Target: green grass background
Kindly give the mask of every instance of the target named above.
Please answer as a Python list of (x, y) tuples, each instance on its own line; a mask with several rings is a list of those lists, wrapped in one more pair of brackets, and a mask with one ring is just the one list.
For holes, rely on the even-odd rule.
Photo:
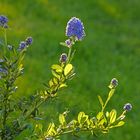
[[(22, 96), (29, 95), (36, 92), (38, 90), (43, 88), (43, 83), (48, 81), (51, 76), (50, 67), (52, 64), (58, 62), (60, 54), (67, 51), (67, 48), (61, 47), (58, 43), (65, 40), (65, 29), (67, 21), (73, 16), (80, 18), (84, 23), (86, 35), (85, 39), (76, 45), (77, 51), (73, 63), (77, 73), (75, 78), (69, 82), (69, 87), (61, 92), (56, 100), (48, 103), (44, 108), (47, 119), (48, 117), (47, 123), (52, 119), (57, 120), (59, 113), (63, 112), (67, 108), (71, 110), (70, 117), (76, 116), (79, 111), (84, 111), (88, 114), (95, 115), (100, 108), (97, 97), (98, 93), (104, 98), (107, 96), (108, 90), (107, 86), (112, 78), (115, 77), (120, 81), (115, 95), (109, 105), (107, 109), (116, 108), (120, 114), (122, 107), (127, 101), (133, 104), (133, 110), (127, 114), (126, 123), (123, 127), (111, 130), (109, 134), (97, 138), (97, 140), (139, 140), (140, 136), (139, 132), (140, 128), (140, 74), (140, 0), (0, 0), (0, 14), (8, 15), (9, 23), (11, 28), (8, 33), (8, 42), (17, 46), (21, 40), (23, 40), (28, 36), (32, 36), (34, 39), (34, 43), (28, 50), (24, 63), (25, 67), (24, 76), (18, 80), (19, 88), (16, 96)], [(94, 138), (87, 135), (85, 135), (79, 138), (81, 140), (91, 140)], [(76, 138), (69, 136), (64, 136), (63, 140), (76, 140)], [(23, 135), (16, 139), (24, 140), (25, 135)]]

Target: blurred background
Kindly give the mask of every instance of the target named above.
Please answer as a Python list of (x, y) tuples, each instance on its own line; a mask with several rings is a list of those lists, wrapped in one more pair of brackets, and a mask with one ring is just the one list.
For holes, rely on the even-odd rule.
[[(28, 49), (24, 63), (25, 69), (23, 77), (18, 80), (19, 88), (16, 96), (21, 97), (26, 95), (30, 95), (44, 88), (42, 83), (47, 83), (51, 75), (50, 68), (52, 64), (59, 62), (59, 57), (62, 52), (67, 52), (68, 49), (59, 45), (59, 42), (66, 41), (65, 33), (65, 29), (67, 22), (71, 17), (75, 16), (81, 19), (85, 27), (86, 36), (82, 42), (77, 43), (75, 57), (73, 62), (76, 72), (76, 76), (73, 80), (69, 82), (69, 87), (66, 89), (60, 92), (59, 97), (54, 101), (47, 103), (44, 108), (47, 119), (46, 124), (50, 121), (53, 120), (57, 122), (58, 118), (58, 114), (68, 109), (71, 111), (69, 115), (72, 119), (80, 111), (84, 111), (90, 115), (95, 115), (100, 108), (97, 97), (98, 93), (105, 99), (109, 90), (108, 89), (108, 85), (111, 79), (115, 77), (119, 80), (119, 85), (115, 94), (108, 107), (108, 110), (115, 108), (121, 113), (124, 104), (128, 102), (132, 103), (133, 107), (133, 110), (127, 114), (126, 123), (123, 127), (111, 130), (109, 134), (101, 136), (95, 139), (103, 140), (109, 140), (139, 140), (140, 138), (139, 132), (140, 126), (140, 121), (138, 121), (140, 116), (140, 78), (139, 74), (140, 70), (140, 0), (13, 0), (0, 0), (0, 14), (5, 15), (9, 18), (9, 24), (11, 28), (8, 33), (8, 42), (16, 46), (28, 36), (32, 36), (34, 40), (33, 45)], [(93, 140), (94, 138), (87, 134), (78, 138), (81, 140)], [(62, 140), (76, 140), (77, 138), (70, 136), (64, 136)], [(19, 140), (23, 140), (26, 134), (26, 133), (17, 138)]]

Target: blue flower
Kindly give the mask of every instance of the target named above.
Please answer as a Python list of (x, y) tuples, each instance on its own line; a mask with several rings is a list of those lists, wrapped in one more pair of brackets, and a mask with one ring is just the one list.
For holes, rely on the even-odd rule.
[(83, 24), (80, 19), (76, 18), (77, 17), (72, 17), (68, 22), (66, 28), (66, 36), (71, 37), (75, 37), (77, 41), (78, 40), (82, 40), (85, 35), (84, 27)]
[(27, 37), (26, 42), (25, 40), (26, 44), (27, 45), (31, 45), (33, 41), (32, 37)]
[(7, 27), (8, 18), (6, 16), (0, 15), (0, 26), (8, 28)]
[(128, 103), (124, 105), (123, 109), (127, 111), (130, 111), (132, 109), (132, 105), (129, 103)]
[(21, 41), (19, 45), (19, 50), (24, 50), (22, 49), (26, 48), (26, 42), (25, 41)]

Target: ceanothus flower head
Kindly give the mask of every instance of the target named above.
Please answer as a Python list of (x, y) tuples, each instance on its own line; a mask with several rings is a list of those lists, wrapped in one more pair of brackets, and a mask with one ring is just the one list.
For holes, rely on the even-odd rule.
[(0, 26), (5, 27), (7, 27), (8, 18), (6, 16), (0, 15)]
[(75, 37), (77, 41), (78, 40), (82, 40), (85, 35), (84, 27), (83, 24), (80, 19), (76, 18), (77, 17), (72, 17), (68, 22), (66, 28), (66, 36), (71, 37)]

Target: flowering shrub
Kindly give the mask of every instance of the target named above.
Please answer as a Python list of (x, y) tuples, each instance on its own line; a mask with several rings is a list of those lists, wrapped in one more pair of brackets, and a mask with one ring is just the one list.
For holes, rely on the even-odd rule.
[(0, 27), (4, 34), (4, 38), (1, 42), (0, 52), (0, 140), (10, 140), (14, 139), (18, 136), (29, 127), (32, 125), (33, 129), (32, 134), (28, 135), (28, 139), (51, 140), (60, 139), (62, 135), (67, 134), (71, 134), (75, 136), (82, 132), (90, 132), (93, 137), (99, 135), (103, 133), (108, 133), (110, 129), (124, 125), (124, 121), (126, 113), (132, 109), (132, 105), (129, 103), (125, 104), (123, 108), (122, 114), (118, 115), (116, 110), (106, 111), (106, 107), (108, 103), (114, 94), (119, 81), (115, 78), (112, 79), (109, 86), (110, 91), (105, 102), (99, 95), (98, 98), (101, 105), (101, 109), (96, 116), (90, 116), (84, 112), (80, 112), (75, 118), (69, 121), (67, 119), (69, 111), (65, 111), (59, 115), (59, 125), (57, 125), (53, 122), (49, 123), (48, 129), (43, 129), (43, 124), (39, 123), (35, 123), (31, 120), (40, 120), (43, 118), (43, 114), (39, 114), (40, 107), (47, 101), (57, 97), (59, 90), (68, 86), (68, 81), (72, 79), (75, 76), (74, 67), (72, 64), (72, 60), (74, 56), (75, 51), (73, 46), (79, 41), (83, 41), (85, 34), (83, 23), (78, 18), (74, 17), (69, 20), (67, 24), (66, 31), (66, 36), (69, 38), (64, 42), (59, 44), (68, 47), (68, 53), (63, 53), (60, 55), (59, 64), (53, 64), (51, 68), (52, 72), (52, 77), (46, 85), (45, 83), (45, 89), (32, 95), (31, 98), (22, 98), (16, 101), (14, 97), (14, 92), (15, 94), (17, 88), (16, 81), (23, 73), (24, 68), (22, 63), (27, 50), (30, 45), (32, 45), (33, 40), (32, 37), (28, 37), (23, 41), (21, 41), (18, 47), (12, 46), (7, 43), (6, 33), (8, 29), (8, 18), (1, 15), (0, 18)]

